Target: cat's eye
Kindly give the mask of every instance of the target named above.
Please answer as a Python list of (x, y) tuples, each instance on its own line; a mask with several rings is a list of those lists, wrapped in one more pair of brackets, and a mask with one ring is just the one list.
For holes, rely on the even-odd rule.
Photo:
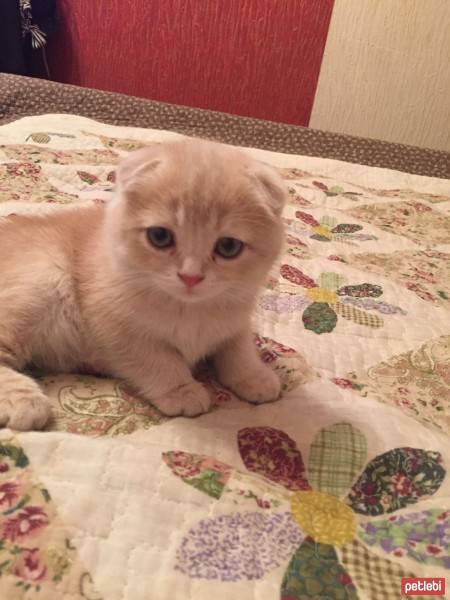
[(159, 249), (163, 249), (171, 247), (175, 244), (175, 239), (173, 233), (168, 229), (161, 227), (150, 227), (146, 229), (147, 238), (154, 247)]
[(237, 257), (242, 251), (244, 247), (244, 243), (237, 239), (229, 237), (225, 237), (219, 239), (216, 243), (214, 250), (215, 253), (221, 257), (227, 259), (231, 259)]

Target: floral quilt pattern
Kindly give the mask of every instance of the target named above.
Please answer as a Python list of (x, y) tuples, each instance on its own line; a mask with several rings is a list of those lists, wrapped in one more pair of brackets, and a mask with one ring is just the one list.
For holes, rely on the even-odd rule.
[[(40, 376), (41, 384), (53, 403), (53, 417), (47, 427), (47, 431), (63, 431), (95, 437), (106, 435), (114, 436), (130, 434), (140, 429), (147, 429), (165, 422), (168, 419), (149, 403), (143, 400), (118, 381), (86, 375)], [(288, 391), (312, 379), (314, 375), (302, 356), (292, 349), (266, 337), (255, 335), (255, 342), (263, 362), (269, 365), (279, 374), (284, 391)], [(196, 376), (208, 389), (216, 407), (231, 401), (234, 395), (216, 382), (210, 364), (199, 365)]]
[[(142, 140), (135, 139), (131, 138), (122, 138), (112, 137), (104, 135), (96, 135), (95, 137), (101, 142), (103, 146), (107, 148), (111, 148), (121, 150), (126, 152), (130, 152), (144, 147), (150, 145), (149, 143)], [(87, 136), (94, 137), (94, 134), (87, 132), (81, 132)]]
[(0, 589), (1, 597), (11, 599), (40, 598), (47, 600), (54, 600), (69, 596), (75, 600), (82, 599), (101, 600), (100, 596), (92, 589), (92, 578), (79, 561), (76, 549), (71, 540), (70, 534), (59, 521), (48, 490), (34, 476), (27, 456), (15, 439), (0, 439)]
[(450, 253), (433, 250), (424, 250), (422, 251), (403, 251), (390, 254), (382, 253), (359, 254), (348, 257), (348, 262), (367, 271), (384, 275), (397, 281), (408, 290), (414, 293), (423, 300), (448, 308), (450, 307)]
[[(270, 427), (251, 427), (238, 431), (237, 441), (242, 461), (247, 469), (258, 477), (261, 497), (254, 494), (252, 477), (240, 473), (238, 479), (240, 486), (247, 480), (247, 489), (240, 489), (238, 493), (254, 502), (252, 507), (240, 502), (241, 510), (201, 521), (187, 532), (178, 550), (175, 568), (191, 578), (227, 581), (260, 579), (269, 570), (286, 565), (279, 596), (280, 600), (315, 598), (359, 598), (358, 589), (339, 557), (338, 550), (350, 544), (364, 545), (368, 573), (379, 560), (369, 552), (372, 545), (378, 547), (388, 555), (409, 556), (420, 563), (437, 564), (450, 570), (450, 511), (440, 509), (403, 513), (399, 516), (387, 516), (403, 508), (415, 505), (438, 491), (446, 475), (440, 453), (413, 448), (395, 448), (367, 462), (367, 447), (364, 435), (349, 423), (337, 423), (318, 432), (312, 444), (307, 470), (294, 440), (284, 432)], [(163, 460), (176, 476), (217, 500), (235, 492), (234, 468), (209, 457), (178, 451), (163, 453)], [(399, 591), (401, 576), (415, 576), (397, 567), (390, 571), (385, 560), (380, 575), (391, 581), (396, 577)], [(359, 521), (359, 514), (372, 519)]]
[(104, 165), (117, 164), (121, 157), (116, 153), (110, 150), (86, 149), (88, 150), (67, 150), (61, 151), (43, 147), (40, 145), (24, 144), (11, 145), (5, 146), (0, 146), (0, 152), (4, 152), (10, 160), (41, 164), (58, 164), (62, 165), (77, 164)]
[[(32, 373), (52, 402), (53, 416), (44, 433), (0, 431), (0, 599), (11, 600), (146, 600), (234, 598), (249, 600), (401, 600), (401, 579), (410, 577), (450, 577), (450, 436), (450, 190), (448, 182), (328, 160), (247, 149), (255, 158), (274, 165), (286, 182), (288, 200), (284, 215), (286, 247), (258, 299), (254, 320), (255, 344), (262, 361), (278, 372), (283, 387), (279, 402), (256, 406), (243, 403), (219, 383), (208, 360), (196, 367), (195, 377), (204, 384), (214, 402), (211, 412), (196, 419), (168, 419), (123, 382), (93, 374)], [(117, 164), (128, 152), (175, 138), (172, 132), (114, 127), (71, 115), (50, 115), (22, 120), (0, 128), (0, 218), (81, 202), (107, 203), (114, 193)]]
[(332, 381), (339, 387), (352, 390), (365, 397), (370, 396), (382, 402), (398, 407), (406, 413), (427, 425), (432, 426), (445, 432), (450, 431), (450, 336), (443, 336), (432, 340), (415, 349), (402, 354), (391, 357), (386, 361), (373, 366), (365, 373), (358, 374), (354, 372), (347, 373), (344, 377), (333, 378)]
[(9, 163), (0, 164), (0, 202), (15, 201), (26, 201), (56, 203), (69, 203), (78, 200), (77, 196), (63, 192), (51, 185), (39, 165), (31, 162), (13, 162)]
[(377, 226), (386, 231), (393, 232), (406, 237), (419, 245), (432, 246), (449, 243), (450, 217), (436, 210), (424, 202), (412, 201), (398, 201), (394, 203), (384, 203), (367, 205), (356, 207), (348, 211), (352, 216)]

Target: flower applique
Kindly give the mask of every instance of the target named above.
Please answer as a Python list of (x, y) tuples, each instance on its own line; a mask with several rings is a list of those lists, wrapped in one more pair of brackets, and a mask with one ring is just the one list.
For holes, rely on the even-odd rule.
[[(328, 333), (334, 330), (337, 324), (339, 316), (363, 326), (374, 328), (381, 328), (384, 324), (384, 320), (377, 312), (385, 315), (400, 314), (405, 316), (406, 312), (401, 308), (376, 299), (383, 295), (383, 289), (378, 285), (367, 283), (352, 285), (345, 285), (346, 280), (343, 276), (333, 272), (325, 272), (320, 275), (317, 282), (292, 265), (284, 264), (280, 268), (281, 277), (289, 283), (273, 280), (267, 285), (272, 294), (263, 295), (259, 301), (261, 308), (279, 313), (292, 313), (303, 310), (302, 319), (305, 328), (318, 334)], [(299, 294), (298, 286), (305, 289), (304, 295)]]
[(368, 234), (360, 233), (363, 229), (363, 225), (346, 223), (338, 223), (338, 220), (332, 217), (324, 216), (319, 221), (310, 214), (303, 211), (296, 211), (295, 216), (303, 223), (308, 226), (309, 236), (311, 239), (322, 242), (328, 242), (335, 241), (355, 245), (355, 242), (377, 240), (376, 236)]
[(288, 204), (294, 206), (308, 207), (312, 205), (311, 201), (310, 201), (301, 194), (297, 188), (291, 186), (287, 188), (289, 196), (288, 197)]
[(358, 196), (362, 196), (364, 194), (357, 192), (351, 191), (347, 191), (342, 187), (337, 185), (329, 186), (324, 183), (320, 181), (313, 181), (312, 183), (314, 187), (315, 187), (322, 191), (327, 197), (342, 196), (349, 199), (354, 200), (358, 200)]
[(437, 493), (446, 475), (439, 452), (406, 447), (396, 448), (377, 456), (367, 463), (367, 445), (364, 435), (349, 423), (338, 423), (318, 431), (310, 448), (307, 469), (295, 442), (283, 431), (270, 427), (251, 427), (240, 430), (237, 436), (238, 448), (247, 473), (209, 457), (177, 451), (163, 453), (163, 459), (172, 472), (185, 482), (220, 502), (232, 498), (232, 506), (243, 508), (201, 520), (186, 533), (177, 552), (175, 569), (190, 577), (210, 580), (231, 581), (260, 579), (273, 569), (286, 564), (280, 592), (280, 600), (302, 600), (309, 598), (358, 599), (360, 592), (376, 591), (380, 598), (400, 598), (401, 577), (415, 577), (401, 566), (402, 558), (407, 557), (421, 563), (450, 569), (450, 510), (437, 509), (409, 512), (409, 507)]

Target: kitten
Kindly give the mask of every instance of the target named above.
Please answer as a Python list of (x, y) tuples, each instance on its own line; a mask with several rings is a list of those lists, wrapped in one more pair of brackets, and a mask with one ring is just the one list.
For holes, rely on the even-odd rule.
[(116, 189), (113, 199), (106, 206), (92, 205), (65, 208), (47, 215), (17, 215), (0, 223), (0, 425), (22, 430), (44, 427), (50, 416), (50, 403), (35, 381), (20, 372), (28, 364), (54, 372), (90, 370), (123, 379), (166, 415), (196, 416), (210, 409), (211, 399), (203, 386), (193, 378), (192, 369), (201, 358), (212, 357), (219, 381), (247, 402), (258, 403), (275, 400), (281, 391), (278, 376), (259, 359), (251, 336), (250, 319), (257, 294), (282, 246), (283, 230), (280, 216), (287, 192), (276, 171), (233, 148), (199, 140), (186, 140), (151, 146), (130, 154), (118, 168)]

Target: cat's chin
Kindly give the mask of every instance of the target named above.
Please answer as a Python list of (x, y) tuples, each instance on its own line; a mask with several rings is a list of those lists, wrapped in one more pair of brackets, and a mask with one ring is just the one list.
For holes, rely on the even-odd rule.
[(176, 294), (171, 294), (172, 298), (181, 303), (190, 305), (195, 304), (199, 304), (203, 302), (214, 300), (217, 294), (210, 294), (200, 293), (193, 291), (184, 291)]
[(160, 296), (160, 301), (164, 302), (164, 299), (182, 304), (196, 304), (213, 299), (218, 294), (214, 293), (208, 293), (203, 290), (190, 289), (192, 290), (184, 289), (179, 289), (175, 287), (165, 286), (160, 286), (159, 289)]
[(209, 300), (209, 298), (199, 297), (201, 296), (194, 296), (180, 295), (178, 296), (174, 296), (172, 297), (181, 304), (187, 304), (189, 305), (200, 304), (206, 300)]

